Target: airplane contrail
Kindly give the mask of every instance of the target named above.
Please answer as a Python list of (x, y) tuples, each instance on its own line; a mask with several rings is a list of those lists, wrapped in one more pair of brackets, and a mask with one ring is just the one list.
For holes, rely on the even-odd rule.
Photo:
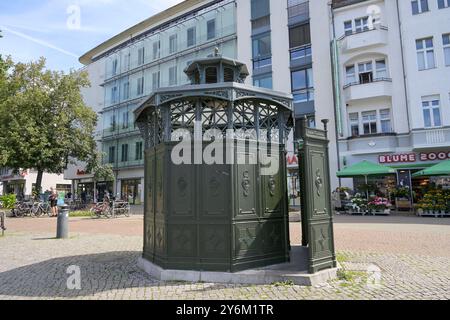
[(0, 26), (0, 29), (13, 34), (20, 37), (36, 43), (41, 45), (72, 57), (78, 58), (79, 56), (75, 54), (64, 49), (60, 48), (45, 41), (32, 37), (21, 32), (16, 31), (9, 28), (5, 26)]

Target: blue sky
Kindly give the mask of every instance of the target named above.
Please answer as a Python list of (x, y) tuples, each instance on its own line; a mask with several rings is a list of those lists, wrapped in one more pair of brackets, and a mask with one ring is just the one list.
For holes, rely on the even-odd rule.
[(42, 0), (0, 0), (0, 27), (3, 36), (0, 40), (0, 55), (11, 55), (14, 61), (26, 62), (37, 59), (42, 56), (47, 57), (47, 65), (50, 69), (67, 71), (80, 68), (81, 64), (78, 61), (79, 56), (111, 37), (131, 26), (163, 10), (182, 1), (181, 0)]

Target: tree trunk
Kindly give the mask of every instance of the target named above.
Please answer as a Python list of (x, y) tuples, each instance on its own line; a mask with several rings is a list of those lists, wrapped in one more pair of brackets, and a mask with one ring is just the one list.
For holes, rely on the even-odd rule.
[(35, 190), (32, 191), (36, 193), (34, 194), (39, 197), (41, 193), (42, 187), (43, 172), (44, 173), (42, 170), (38, 169), (37, 177), (36, 179)]

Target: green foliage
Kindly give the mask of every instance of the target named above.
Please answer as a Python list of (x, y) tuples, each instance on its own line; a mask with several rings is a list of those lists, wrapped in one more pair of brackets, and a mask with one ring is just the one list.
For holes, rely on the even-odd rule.
[(73, 211), (75, 212), (70, 212), (69, 216), (72, 217), (91, 217), (92, 215), (93, 214), (89, 211)]
[(93, 153), (96, 149), (94, 134), (97, 122), (97, 115), (93, 110), (84, 104), (80, 90), (90, 85), (87, 74), (83, 72), (73, 72), (67, 73), (46, 70), (44, 57), (38, 61), (25, 64), (21, 63), (14, 64), (9, 57), (4, 61), (0, 62), (0, 133), (0, 165), (8, 167), (16, 171), (22, 168), (28, 169), (33, 168), (38, 171), (37, 188), (40, 192), (42, 173), (45, 172), (61, 174), (71, 161), (89, 161), (94, 158)]
[(102, 161), (102, 154), (98, 152), (94, 152), (91, 157), (88, 163), (86, 170), (94, 175), (94, 180), (99, 181), (113, 181), (115, 177), (113, 172), (112, 165), (110, 164), (103, 164)]
[(4, 195), (0, 197), (0, 201), (2, 204), (1, 208), (2, 207), (5, 209), (12, 210), (14, 207), (17, 201), (16, 196), (15, 194), (7, 194), (9, 195)]

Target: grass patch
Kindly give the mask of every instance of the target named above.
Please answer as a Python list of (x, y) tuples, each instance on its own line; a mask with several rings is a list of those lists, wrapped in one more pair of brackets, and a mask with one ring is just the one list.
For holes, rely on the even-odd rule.
[(69, 217), (91, 217), (92, 215), (93, 214), (89, 211), (74, 211), (69, 213)]
[(340, 263), (344, 263), (349, 261), (351, 259), (344, 253), (337, 253), (336, 256), (337, 261)]

